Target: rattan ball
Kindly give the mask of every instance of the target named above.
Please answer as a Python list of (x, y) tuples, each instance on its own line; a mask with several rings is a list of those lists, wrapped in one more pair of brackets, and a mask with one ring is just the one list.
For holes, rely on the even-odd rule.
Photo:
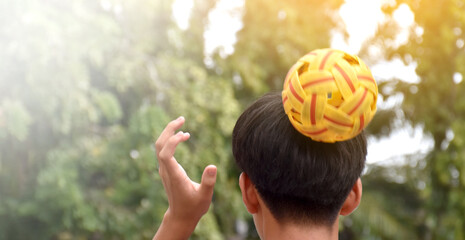
[(294, 127), (301, 133), (316, 141), (327, 142), (344, 141), (352, 138), (359, 134), (368, 124), (375, 114), (378, 91), (377, 85), (370, 70), (360, 58), (335, 49), (319, 49), (311, 52), (302, 57), (291, 68), (286, 77), (282, 93), (282, 98), (285, 111)]

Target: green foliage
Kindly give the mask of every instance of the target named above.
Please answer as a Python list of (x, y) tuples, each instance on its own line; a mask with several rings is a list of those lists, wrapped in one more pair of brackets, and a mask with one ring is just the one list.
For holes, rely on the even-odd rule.
[(8, 99), (5, 99), (0, 107), (0, 118), (0, 126), (2, 127), (0, 130), (0, 138), (4, 138), (9, 135), (15, 138), (20, 141), (24, 141), (27, 136), (29, 127), (32, 121), (30, 116), (27, 110), (21, 102)]
[(92, 95), (93, 95), (94, 100), (101, 113), (106, 121), (110, 123), (113, 123), (121, 119), (122, 115), (122, 111), (118, 101), (113, 94), (106, 92), (95, 91)]
[[(218, 164), (220, 170), (218, 199), (228, 199), (202, 221), (194, 237), (200, 239), (221, 239), (220, 232), (233, 233), (234, 216), (223, 214), (232, 210), (242, 217), (240, 201), (237, 188), (228, 172), (231, 158), (227, 140), (239, 111), (231, 86), (223, 79), (209, 78), (199, 55), (176, 57), (172, 53), (186, 51), (190, 40), (200, 42), (204, 40), (184, 37), (187, 32), (181, 32), (171, 20), (171, 1), (138, 1), (124, 2), (115, 0), (99, 2), (87, 1), (64, 4), (52, 1), (39, 5), (24, 1), (17, 1), (8, 8), (1, 8), (2, 16), (9, 16), (0, 24), (1, 34), (0, 42), (3, 46), (0, 73), (0, 239), (146, 239), (152, 237), (168, 205), (163, 188), (155, 168), (156, 162), (152, 144), (169, 120), (180, 114), (186, 114), (194, 127), (193, 141), (181, 147), (177, 153), (189, 174), (198, 181), (201, 172), (207, 164)], [(174, 86), (166, 86), (170, 82), (183, 87), (175, 96)], [(203, 81), (195, 82), (199, 74), (203, 74)], [(218, 219), (232, 219), (220, 225)], [(185, 104), (191, 100), (196, 103), (192, 105)], [(180, 104), (174, 104), (174, 97)]]
[(461, 1), (438, 1), (426, 0), (416, 1), (402, 0), (384, 8), (385, 12), (390, 15), (401, 5), (405, 4), (411, 9), (415, 16), (415, 22), (410, 31), (410, 36), (407, 42), (399, 46), (392, 43), (398, 31), (396, 24), (392, 20), (381, 27), (375, 41), (382, 49), (388, 58), (400, 57), (405, 63), (417, 63), (416, 72), (420, 79), (419, 83), (406, 83), (399, 81), (391, 83), (391, 93), (383, 96), (388, 97), (401, 93), (404, 99), (401, 108), (406, 120), (413, 125), (421, 126), (426, 134), (432, 137), (434, 141), (434, 147), (428, 155), (419, 161), (425, 166), (417, 176), (425, 183), (426, 187), (420, 191), (423, 203), (417, 226), (423, 226), (422, 232), (417, 232), (418, 237), (432, 239), (464, 239), (465, 227), (463, 220), (465, 209), (461, 199), (465, 198), (465, 185), (462, 179), (465, 174), (463, 167), (464, 163), (463, 150), (465, 146), (462, 140), (465, 133), (462, 128), (465, 114), (464, 107), (465, 99), (462, 93), (465, 89), (463, 82), (457, 80), (465, 74), (464, 64), (465, 54), (463, 48), (465, 19), (463, 18), (465, 10), (464, 5)]

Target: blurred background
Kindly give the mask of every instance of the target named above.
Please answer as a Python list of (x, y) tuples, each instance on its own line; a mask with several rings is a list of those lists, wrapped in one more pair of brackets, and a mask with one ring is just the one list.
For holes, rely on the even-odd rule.
[(378, 114), (367, 129), (370, 144), (367, 166), (363, 176), (364, 190), (362, 203), (355, 213), (340, 220), (340, 239), (465, 239), (465, 92), (463, 78), (465, 71), (465, 2), (461, 0), (299, 0), (277, 1), (255, 0), (73, 0), (0, 0), (0, 239), (152, 239), (167, 207), (167, 200), (155, 166), (154, 140), (169, 121), (183, 114), (188, 120), (183, 130), (191, 132), (191, 139), (179, 146), (176, 156), (193, 180), (199, 181), (204, 166), (216, 163), (219, 171), (212, 208), (197, 227), (192, 239), (258, 239), (251, 218), (243, 207), (237, 183), (239, 173), (233, 162), (230, 143), (232, 129), (239, 114), (254, 100), (266, 92), (280, 90), (287, 70), (299, 57), (316, 48), (334, 47), (361, 56), (371, 68), (379, 86)]

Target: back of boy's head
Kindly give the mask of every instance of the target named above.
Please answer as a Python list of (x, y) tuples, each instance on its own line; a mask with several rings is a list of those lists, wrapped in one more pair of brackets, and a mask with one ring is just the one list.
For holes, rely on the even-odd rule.
[(263, 96), (246, 109), (237, 121), (233, 133), (232, 142), (233, 154), (238, 167), (247, 174), (275, 218), (282, 223), (287, 222), (302, 224), (333, 225), (346, 198), (363, 171), (367, 152), (366, 139), (363, 133), (349, 140), (332, 143), (317, 142), (301, 134), (293, 127), (284, 111), (280, 93), (271, 93)]

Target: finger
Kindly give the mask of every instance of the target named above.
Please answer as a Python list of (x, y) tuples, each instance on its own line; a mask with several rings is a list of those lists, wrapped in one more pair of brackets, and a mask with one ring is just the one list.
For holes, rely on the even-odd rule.
[(177, 145), (181, 142), (183, 142), (189, 139), (190, 135), (189, 133), (178, 132), (177, 134), (170, 137), (165, 144), (161, 150), (158, 156), (158, 160), (160, 164), (160, 168), (165, 168), (168, 173), (168, 174), (175, 173), (182, 173), (181, 169), (180, 169), (178, 164), (174, 157), (174, 155)]
[(174, 135), (175, 131), (176, 131), (183, 125), (185, 121), (184, 117), (181, 116), (167, 124), (167, 125), (160, 135), (156, 141), (155, 145), (157, 153), (160, 153), (163, 147), (166, 143), (169, 138)]
[(178, 166), (180, 170), (183, 174), (187, 176), (187, 174), (185, 170), (184, 169), (181, 164), (178, 163)]
[(213, 194), (214, 186), (216, 182), (217, 173), (217, 169), (215, 165), (210, 165), (205, 168), (205, 169), (202, 175), (202, 178), (200, 186), (200, 193), (205, 197), (211, 198)]

